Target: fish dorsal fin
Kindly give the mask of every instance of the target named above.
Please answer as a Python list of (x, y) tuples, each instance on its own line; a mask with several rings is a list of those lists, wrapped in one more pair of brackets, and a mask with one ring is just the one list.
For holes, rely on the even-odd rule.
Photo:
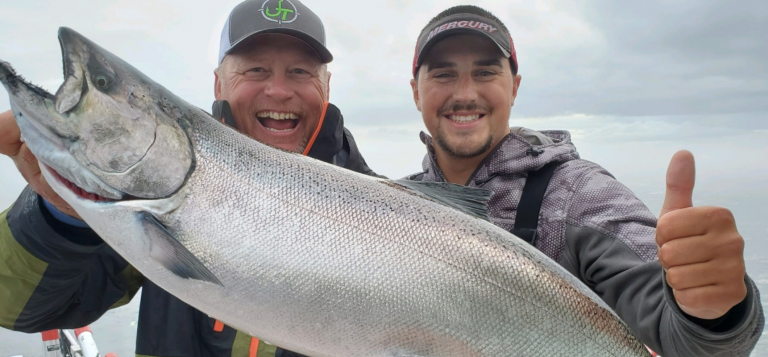
[(223, 286), (219, 279), (191, 252), (183, 245), (151, 214), (141, 211), (138, 215), (138, 219), (149, 242), (149, 256), (176, 275), (182, 278), (206, 281)]
[(487, 189), (472, 187), (449, 183), (416, 181), (408, 180), (395, 180), (394, 183), (402, 187), (415, 191), (419, 194), (433, 200), (463, 212), (490, 222), (488, 207), (489, 200), (493, 192)]

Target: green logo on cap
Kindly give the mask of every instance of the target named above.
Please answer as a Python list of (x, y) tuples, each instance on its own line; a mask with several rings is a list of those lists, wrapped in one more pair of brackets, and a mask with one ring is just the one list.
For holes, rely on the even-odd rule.
[[(290, 23), (296, 20), (299, 15), (294, 4), (289, 0), (279, 0), (277, 6), (274, 10), (270, 10), (268, 3), (273, 0), (266, 0), (263, 4), (261, 10), (260, 10), (265, 18), (271, 21), (278, 22), (279, 24), (286, 23)], [(286, 1), (288, 7), (283, 7)]]

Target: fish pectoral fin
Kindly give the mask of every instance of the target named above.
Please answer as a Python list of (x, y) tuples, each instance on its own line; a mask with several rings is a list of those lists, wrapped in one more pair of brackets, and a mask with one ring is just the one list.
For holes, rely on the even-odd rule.
[(158, 221), (153, 215), (145, 212), (138, 213), (138, 218), (146, 236), (150, 243), (149, 255), (153, 259), (179, 277), (187, 279), (193, 279), (210, 282), (218, 285), (223, 286), (219, 279), (195, 256), (170, 233), (163, 224)]
[(488, 202), (493, 192), (484, 188), (470, 187), (449, 183), (416, 181), (406, 180), (395, 180), (394, 183), (400, 186), (414, 191), (433, 200), (463, 212), (490, 222), (488, 207)]

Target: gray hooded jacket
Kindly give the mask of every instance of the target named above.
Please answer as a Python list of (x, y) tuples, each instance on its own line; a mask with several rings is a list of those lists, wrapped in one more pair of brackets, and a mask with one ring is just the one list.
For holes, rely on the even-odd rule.
[[(580, 159), (567, 131), (536, 131), (513, 127), (511, 131), (477, 168), (466, 185), (493, 190), (489, 208), (492, 222), (507, 230), (513, 228), (519, 202), (528, 172), (536, 171), (549, 162), (562, 162), (553, 175), (543, 200), (539, 219), (537, 248), (564, 267), (593, 290), (620, 316), (645, 344), (664, 357), (689, 356), (749, 356), (764, 328), (764, 317), (758, 291), (751, 279), (746, 278), (748, 292), (745, 300), (720, 319), (709, 321), (696, 319), (683, 313), (675, 302), (670, 288), (666, 284), (663, 270), (658, 262), (655, 235), (656, 218), (634, 194), (599, 165)], [(421, 138), (429, 150), (423, 162), (423, 172), (407, 178), (433, 182), (446, 182), (436, 160), (431, 137), (422, 133)]]

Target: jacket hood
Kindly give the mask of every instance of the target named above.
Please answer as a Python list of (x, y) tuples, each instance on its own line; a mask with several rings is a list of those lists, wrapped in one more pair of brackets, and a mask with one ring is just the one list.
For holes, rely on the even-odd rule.
[[(554, 130), (540, 131), (519, 127), (513, 127), (510, 131), (481, 163), (465, 185), (470, 186), (478, 186), (497, 176), (527, 175), (528, 171), (534, 171), (551, 162), (564, 162), (581, 158), (571, 140), (571, 136), (568, 131)], [(427, 147), (428, 152), (422, 163), (425, 181), (446, 181), (437, 163), (432, 137), (421, 131), (420, 138)]]

